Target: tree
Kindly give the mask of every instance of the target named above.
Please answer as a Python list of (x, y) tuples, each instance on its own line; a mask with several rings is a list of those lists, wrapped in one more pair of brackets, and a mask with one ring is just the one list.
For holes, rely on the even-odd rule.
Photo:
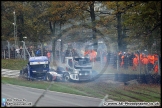
[[(66, 23), (70, 20), (68, 19), (72, 19), (76, 17), (77, 15), (75, 7), (75, 4), (76, 6), (75, 2), (71, 1), (67, 1), (65, 2), (51, 2), (49, 9), (48, 7), (48, 12), (47, 16), (49, 21), (49, 25), (51, 34), (51, 36), (53, 39), (53, 45), (55, 45), (56, 41), (60, 38), (62, 37), (62, 26), (66, 21)], [(56, 34), (56, 28), (57, 24), (59, 27), (59, 34)], [(61, 46), (61, 52), (63, 48)], [(54, 48), (56, 47), (52, 47)], [(54, 50), (56, 49), (52, 49)], [(62, 41), (61, 42), (62, 44)]]
[[(124, 46), (128, 44), (132, 44), (132, 45), (136, 42), (137, 42), (136, 45), (139, 49), (139, 45), (141, 45), (141, 49), (145, 49), (147, 45), (149, 47), (150, 44), (151, 47), (153, 41), (151, 42), (151, 46), (149, 41), (154, 40), (152, 39), (156, 37), (152, 36), (155, 34), (157, 35), (158, 33), (158, 39), (159, 39), (161, 28), (161, 19), (160, 21), (161, 15), (161, 4), (160, 6), (161, 1), (147, 1), (149, 2), (139, 1), (135, 2), (135, 1), (111, 1), (106, 2), (101, 2), (105, 5), (109, 11), (107, 14), (107, 16), (104, 16), (100, 21), (104, 23), (106, 26), (110, 27), (110, 25), (114, 25), (115, 26), (117, 23), (117, 36), (118, 48), (119, 50), (123, 50), (127, 47)], [(114, 23), (109, 23), (112, 22), (115, 18), (116, 20), (116, 24)], [(114, 18), (113, 20), (113, 17), (114, 15)], [(111, 19), (112, 18), (112, 20), (108, 20)]]
[[(134, 40), (138, 39), (137, 42), (138, 45), (141, 45), (141, 50), (148, 49), (150, 51), (151, 51), (153, 43), (157, 40), (160, 40), (157, 46), (160, 46), (161, 42), (161, 7), (161, 1), (150, 1), (146, 2), (137, 2), (135, 6), (129, 9), (124, 16), (124, 21), (125, 19), (124, 25), (128, 27), (131, 32), (129, 34), (129, 41), (132, 42)], [(160, 49), (159, 52), (160, 54)]]

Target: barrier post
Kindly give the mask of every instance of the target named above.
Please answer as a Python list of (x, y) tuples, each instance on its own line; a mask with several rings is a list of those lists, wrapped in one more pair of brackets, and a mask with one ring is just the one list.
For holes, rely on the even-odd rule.
[(7, 40), (8, 46), (8, 56), (10, 60), (10, 44)]
[(5, 58), (5, 49), (4, 51), (4, 60)]
[(24, 56), (24, 60), (26, 60), (25, 48), (25, 43), (26, 42), (22, 41), (23, 42), (23, 46)]

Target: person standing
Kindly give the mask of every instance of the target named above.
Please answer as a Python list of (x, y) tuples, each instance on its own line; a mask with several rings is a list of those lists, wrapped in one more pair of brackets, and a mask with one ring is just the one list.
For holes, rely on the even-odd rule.
[(22, 58), (22, 53), (23, 51), (22, 46), (20, 46), (20, 58)]
[(128, 69), (128, 61), (129, 63), (128, 59), (129, 61), (127, 53), (124, 54), (124, 60), (123, 58), (124, 64), (124, 69)]
[(36, 52), (36, 56), (41, 56), (41, 52), (40, 47)]
[(142, 62), (144, 65), (144, 70), (147, 75), (148, 72), (148, 65), (149, 61), (146, 55), (145, 55), (142, 60)]
[(158, 73), (158, 55), (156, 54), (154, 54), (154, 72), (157, 73)]
[(15, 52), (16, 50), (16, 58), (20, 58), (20, 49), (17, 45)]
[(122, 55), (121, 58), (120, 67), (123, 68), (124, 66), (124, 57), (126, 56)]
[(138, 62), (138, 58), (136, 57), (134, 57), (133, 60), (133, 65), (132, 69), (133, 71), (137, 71)]
[(50, 61), (51, 54), (49, 50), (47, 53), (48, 60)]

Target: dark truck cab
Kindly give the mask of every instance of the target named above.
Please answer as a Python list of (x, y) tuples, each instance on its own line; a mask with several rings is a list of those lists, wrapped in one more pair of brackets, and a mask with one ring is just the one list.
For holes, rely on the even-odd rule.
[(40, 56), (38, 57), (30, 57), (27, 65), (21, 70), (20, 71), (20, 75), (21, 75), (29, 80), (32, 79), (41, 79), (46, 80), (47, 73), (49, 72), (49, 65), (50, 63), (47, 57), (45, 56)]

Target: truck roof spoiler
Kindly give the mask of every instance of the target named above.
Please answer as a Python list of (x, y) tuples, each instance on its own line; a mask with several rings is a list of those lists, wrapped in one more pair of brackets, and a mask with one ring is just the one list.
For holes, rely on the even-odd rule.
[(29, 59), (29, 62), (35, 62), (48, 61), (48, 58), (45, 56), (38, 56), (34, 57), (30, 57)]

